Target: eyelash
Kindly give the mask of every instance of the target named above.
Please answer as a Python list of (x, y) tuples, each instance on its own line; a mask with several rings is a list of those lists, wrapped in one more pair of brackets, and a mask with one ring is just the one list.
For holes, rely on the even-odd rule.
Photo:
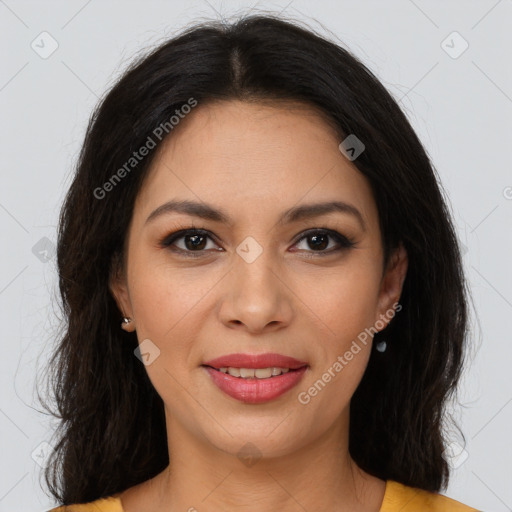
[[(193, 258), (202, 257), (206, 250), (191, 251), (178, 248), (171, 248), (172, 244), (178, 240), (190, 235), (195, 235), (206, 236), (215, 242), (214, 238), (210, 236), (209, 230), (193, 226), (192, 228), (175, 231), (165, 236), (159, 243), (159, 247), (168, 249)], [(339, 248), (326, 251), (306, 251), (315, 254), (308, 257), (324, 257), (353, 247), (357, 244), (352, 240), (341, 234), (336, 231), (324, 228), (315, 228), (302, 233), (294, 245), (313, 235), (326, 235), (336, 241), (340, 246)]]

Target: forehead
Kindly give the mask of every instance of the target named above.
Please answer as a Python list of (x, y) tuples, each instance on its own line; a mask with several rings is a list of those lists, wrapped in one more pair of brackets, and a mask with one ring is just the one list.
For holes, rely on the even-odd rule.
[(235, 217), (252, 216), (263, 211), (279, 213), (298, 203), (341, 200), (351, 203), (359, 209), (369, 224), (375, 221), (377, 214), (370, 185), (365, 177), (339, 150), (340, 136), (322, 113), (307, 105), (289, 102), (260, 103), (236, 101), (220, 101), (197, 106), (181, 120), (161, 146), (146, 177), (136, 202), (136, 211), (146, 219), (153, 209), (171, 199), (189, 199), (217, 205), (222, 204), (223, 210), (232, 211)]

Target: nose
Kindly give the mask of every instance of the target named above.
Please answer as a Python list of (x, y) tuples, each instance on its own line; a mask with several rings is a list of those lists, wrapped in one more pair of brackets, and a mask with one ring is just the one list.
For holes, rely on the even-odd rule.
[(270, 251), (263, 251), (257, 258), (252, 261), (236, 255), (234, 264), (225, 279), (225, 292), (222, 296), (222, 302), (220, 310), (220, 319), (227, 327), (240, 329), (252, 334), (276, 331), (289, 325), (293, 317), (293, 295), (291, 283), (286, 283), (286, 278)]

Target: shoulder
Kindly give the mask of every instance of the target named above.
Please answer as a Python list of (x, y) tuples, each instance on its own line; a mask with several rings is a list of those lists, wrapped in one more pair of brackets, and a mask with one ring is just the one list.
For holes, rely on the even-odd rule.
[(379, 512), (416, 512), (420, 510), (423, 512), (479, 512), (478, 510), (461, 503), (443, 495), (407, 486), (388, 479), (386, 487), (384, 498), (381, 508)]
[(119, 497), (120, 493), (114, 495), (96, 500), (91, 502), (56, 507), (46, 512), (99, 512), (97, 511), (106, 512), (123, 512), (121, 501)]

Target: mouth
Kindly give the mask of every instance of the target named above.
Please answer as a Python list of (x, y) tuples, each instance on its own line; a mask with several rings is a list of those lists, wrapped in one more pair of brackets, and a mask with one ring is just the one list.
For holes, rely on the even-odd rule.
[(300, 382), (308, 370), (310, 365), (304, 365), (297, 368), (277, 367), (254, 368), (222, 367), (218, 368), (207, 365), (201, 365), (212, 383), (225, 395), (245, 404), (264, 404), (285, 395)]
[(208, 365), (202, 365), (203, 367), (210, 368), (220, 373), (226, 374), (239, 379), (271, 379), (290, 372), (296, 372), (308, 366), (305, 364), (297, 368), (281, 367), (251, 368), (229, 367), (215, 367)]
[[(273, 369), (276, 368), (286, 371), (296, 370), (308, 365), (308, 362), (300, 360), (286, 355), (275, 353), (263, 353), (259, 354), (239, 353), (234, 353), (215, 358), (215, 359), (204, 361), (202, 365), (211, 367), (217, 370), (223, 371), (225, 374), (229, 369), (248, 370), (259, 370), (268, 372), (269, 368), (272, 373), (267, 377), (273, 376)], [(244, 371), (245, 375), (250, 376), (248, 372)], [(233, 376), (239, 376), (234, 373)]]

